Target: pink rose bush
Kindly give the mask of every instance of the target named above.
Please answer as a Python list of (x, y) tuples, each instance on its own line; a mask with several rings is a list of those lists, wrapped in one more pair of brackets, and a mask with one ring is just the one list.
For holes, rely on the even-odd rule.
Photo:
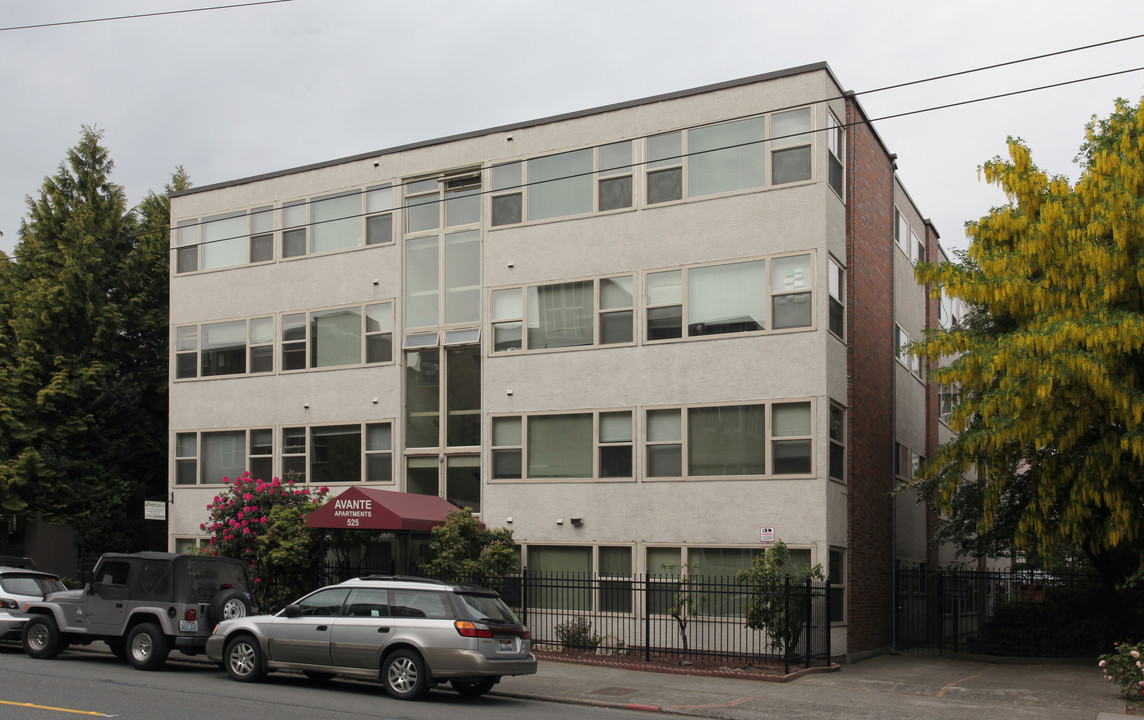
[(200, 525), (201, 530), (210, 535), (209, 545), (203, 549), (206, 554), (243, 559), (248, 562), (256, 600), (263, 612), (275, 611), (313, 587), (316, 577), (320, 531), (306, 527), (306, 517), (323, 504), (330, 489), (324, 486), (316, 489), (274, 479), (268, 482), (244, 474), (232, 480), (223, 478), (227, 488), (208, 503), (208, 520)]
[(1102, 669), (1105, 679), (1116, 684), (1119, 688), (1122, 696), (1126, 698), (1144, 696), (1144, 660), (1140, 660), (1144, 652), (1144, 646), (1127, 642), (1114, 644), (1114, 652), (1100, 656), (1098, 666)]

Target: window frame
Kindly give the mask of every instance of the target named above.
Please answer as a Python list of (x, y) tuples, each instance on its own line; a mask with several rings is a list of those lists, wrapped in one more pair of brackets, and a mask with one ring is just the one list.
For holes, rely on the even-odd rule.
[[(831, 255), (827, 256), (827, 330), (845, 343), (847, 335), (846, 330), (847, 317), (846, 296), (846, 284), (847, 278), (846, 271), (842, 264)], [(834, 327), (837, 319), (838, 328)]]
[[(175, 325), (173, 346), (174, 362), (171, 366), (172, 378), (175, 382), (197, 380), (215, 380), (230, 377), (239, 377), (274, 374), (275, 369), (272, 349), (271, 354), (271, 368), (264, 370), (253, 370), (253, 351), (257, 348), (273, 347), (277, 324), (275, 315), (261, 315), (241, 318), (225, 319)], [(240, 322), (245, 323), (243, 349), (243, 358), (244, 368), (242, 372), (205, 374), (203, 366), (206, 354), (203, 339), (204, 328)], [(253, 342), (255, 322), (270, 320), (271, 328), (271, 342)], [(193, 357), (194, 361), (194, 375), (182, 375), (181, 363), (189, 367), (188, 360)], [(193, 340), (194, 348), (187, 347), (183, 342)], [(193, 329), (193, 333), (187, 332)]]
[[(488, 288), (489, 330), (492, 340), (488, 351), (490, 356), (512, 353), (537, 353), (571, 351), (595, 348), (632, 346), (636, 344), (635, 309), (636, 273), (619, 274)], [(592, 305), (583, 315), (591, 317), (592, 333), (592, 342), (552, 347), (532, 348), (528, 347), (531, 302), (529, 298), (530, 290), (536, 288), (553, 288), (591, 282)], [(631, 339), (625, 341), (603, 342), (605, 317), (629, 312), (631, 316)], [(612, 281), (621, 284), (624, 279), (628, 281), (632, 304), (627, 306), (616, 305), (604, 307), (605, 281)], [(516, 346), (510, 345), (502, 348), (498, 339), (498, 329), (503, 332), (514, 326), (519, 326), (520, 331)], [(505, 314), (497, 308), (507, 303), (514, 312), (519, 305), (519, 311)], [(505, 342), (512, 342), (511, 332)], [(514, 291), (518, 297), (513, 299)]]
[[(636, 407), (616, 407), (553, 412), (495, 413), (490, 414), (490, 432), (489, 436), (490, 464), (489, 483), (604, 482), (634, 482), (637, 477), (635, 450), (637, 443)], [(530, 421), (536, 418), (553, 418), (582, 415), (591, 416), (591, 447), (585, 449), (591, 469), (590, 475), (581, 477), (551, 476), (534, 476), (529, 473), (530, 447)], [(604, 474), (603, 457), (605, 448), (629, 448), (631, 460), (631, 475), (608, 476)], [(602, 437), (602, 415), (626, 414), (630, 415), (631, 427), (631, 437), (627, 440), (608, 441)], [(519, 443), (498, 443), (495, 436), (498, 425), (511, 423), (518, 420), (520, 433)], [(496, 467), (499, 457), (519, 457), (519, 475), (497, 477)]]
[[(277, 457), (279, 461), (280, 475), (284, 481), (291, 470), (297, 471), (297, 467), (288, 469), (287, 465), (301, 464), (306, 472), (295, 480), (295, 484), (319, 484), (314, 475), (315, 458), (318, 453), (314, 440), (314, 431), (326, 428), (342, 428), (357, 427), (359, 442), (358, 464), (359, 470), (357, 479), (327, 481), (326, 485), (333, 483), (348, 485), (365, 484), (372, 486), (395, 486), (394, 462), (393, 429), (395, 421), (392, 417), (357, 421), (302, 424), (286, 424), (276, 427), (276, 439), (279, 443)], [(369, 428), (388, 426), (389, 448), (369, 449)], [(388, 479), (370, 480), (370, 457), (388, 457)], [(287, 433), (293, 433), (293, 438), (302, 440), (301, 451), (296, 450), (300, 445), (290, 443)]]
[[(290, 374), (312, 371), (324, 371), (360, 367), (382, 366), (395, 364), (394, 328), (393, 311), (395, 300), (388, 299), (378, 301), (280, 313), (275, 335), (276, 339), (279, 374)], [(352, 309), (358, 310), (359, 328), (359, 362), (328, 365), (318, 365), (314, 364), (315, 340), (313, 331), (314, 313), (325, 313)], [(390, 359), (368, 362), (370, 337), (383, 337), (390, 335)], [(390, 330), (369, 331), (369, 308), (379, 308), (389, 304)], [(294, 355), (286, 356), (288, 351), (304, 358), (302, 367), (288, 367), (288, 358), (298, 357)], [(303, 337), (287, 337), (287, 332), (297, 332), (299, 328)]]
[[(212, 487), (226, 485), (221, 479), (216, 482), (205, 482), (203, 476), (205, 469), (203, 435), (213, 435), (243, 433), (242, 455), (244, 459), (243, 471), (253, 473), (253, 459), (265, 457), (263, 453), (253, 454), (252, 437), (255, 432), (270, 432), (272, 440), (271, 458), (273, 455), (273, 428), (266, 426), (244, 428), (215, 428), (192, 430), (177, 430), (172, 432), (173, 445), (171, 452), (173, 469), (172, 484), (174, 488)], [(194, 483), (179, 481), (180, 467), (191, 467), (194, 477)], [(194, 454), (187, 453), (181, 439), (192, 441)], [(262, 478), (268, 482), (272, 479)], [(236, 478), (227, 478), (232, 481)]]

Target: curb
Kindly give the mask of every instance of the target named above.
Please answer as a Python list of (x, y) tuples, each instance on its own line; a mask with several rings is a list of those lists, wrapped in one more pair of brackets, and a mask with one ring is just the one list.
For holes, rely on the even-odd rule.
[(562, 655), (557, 653), (534, 652), (538, 660), (576, 664), (598, 667), (608, 667), (643, 672), (650, 672), (666, 674), (678, 674), (725, 678), (729, 679), (784, 683), (812, 674), (839, 671), (842, 667), (834, 662), (829, 665), (798, 669), (789, 673), (765, 673), (739, 672), (727, 670), (708, 670), (683, 666), (659, 666), (635, 662), (622, 662), (611, 660)]

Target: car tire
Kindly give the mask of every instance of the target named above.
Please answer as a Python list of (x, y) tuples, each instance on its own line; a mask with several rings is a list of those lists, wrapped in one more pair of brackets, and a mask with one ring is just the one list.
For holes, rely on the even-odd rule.
[(239, 682), (256, 682), (262, 679), (266, 674), (263, 662), (263, 655), (258, 641), (250, 635), (239, 635), (228, 641), (226, 645), (223, 658), (225, 669), (232, 679)]
[(468, 697), (477, 697), (482, 696), (490, 692), (500, 678), (483, 678), (475, 680), (452, 680), (451, 684), (454, 690), (460, 695)]
[(225, 589), (216, 594), (211, 602), (211, 616), (214, 623), (248, 616), (252, 614), (252, 603), (245, 593), (232, 589)]
[(22, 632), (22, 645), (25, 652), (28, 656), (38, 659), (50, 659), (55, 657), (66, 648), (67, 644), (63, 639), (57, 624), (52, 616), (44, 615), (37, 615), (32, 617), (26, 622)]
[(153, 623), (142, 623), (132, 628), (128, 635), (126, 647), (128, 664), (139, 670), (152, 671), (160, 669), (166, 662), (170, 649), (170, 641), (159, 626)]
[(396, 651), (387, 657), (382, 666), (381, 679), (385, 689), (392, 698), (403, 700), (412, 700), (420, 698), (428, 692), (429, 686), (428, 673), (423, 659), (417, 651), (403, 649)]

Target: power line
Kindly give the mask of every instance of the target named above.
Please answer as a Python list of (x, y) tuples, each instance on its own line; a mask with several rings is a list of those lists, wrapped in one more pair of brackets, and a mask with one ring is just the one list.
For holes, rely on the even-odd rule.
[[(939, 80), (1032, 61), (1095, 48), (1142, 38), (1144, 33), (1112, 40), (999, 63), (885, 86), (870, 90), (845, 94), (799, 104), (779, 107), (675, 129), (665, 132), (673, 132), (693, 129), (715, 125), (765, 114), (783, 111), (834, 100), (844, 99), (849, 96), (865, 95)], [(1143, 66), (1124, 70), (1116, 71), (1020, 90), (923, 108), (850, 123), (839, 123), (843, 127), (848, 127), (945, 109), (1060, 87), (1144, 70)], [(663, 158), (657, 158), (657, 160), (668, 160), (760, 144), (762, 140), (735, 144), (698, 152)], [(497, 192), (579, 177), (594, 175), (594, 171), (579, 173), (543, 181), (529, 182), (508, 188), (498, 188)], [(363, 217), (369, 213), (363, 213), (322, 221), (307, 223), (311, 225)], [(768, 139), (772, 140), (827, 131), (823, 128)], [(195, 244), (197, 246), (237, 239), (248, 235), (241, 235), (233, 237), (216, 239)], [(293, 1), (291, 0), (266, 0), (265, 2), (250, 3), (254, 5)], [(403, 187), (411, 182), (417, 182), (428, 178), (421, 178), (398, 183), (395, 187)], [(205, 221), (188, 223), (180, 227), (186, 228), (204, 225)], [(650, 161), (646, 161), (610, 169), (617, 169), (645, 165)], [(406, 209), (409, 205), (400, 205), (383, 212)], [(634, 142), (651, 136), (640, 136), (631, 138)], [(317, 201), (311, 197), (304, 204), (309, 205)], [(494, 191), (490, 189), (475, 194), (488, 194)], [(6, 256), (7, 260), (14, 260), (14, 256)], [(129, 236), (129, 240), (140, 236)], [(176, 250), (178, 245), (169, 249)], [(239, 6), (222, 6), (226, 7), (241, 7)]]
[(20, 26), (0, 27), (0, 32), (64, 26), (142, 18), (221, 10), (273, 4), (291, 2), (295, 0), (259, 0), (261, 1), (238, 4), (186, 9), (109, 17), (35, 24)]

